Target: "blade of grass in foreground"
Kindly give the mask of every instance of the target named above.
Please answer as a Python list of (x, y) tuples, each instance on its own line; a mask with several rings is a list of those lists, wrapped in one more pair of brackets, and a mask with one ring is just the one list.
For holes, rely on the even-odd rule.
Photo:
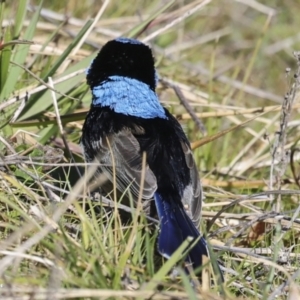
[[(28, 119), (40, 113), (52, 104), (48, 101), (49, 97), (47, 95), (45, 100), (46, 91), (42, 92), (38, 93), (31, 97), (26, 105), (26, 106), (19, 119), (20, 120)], [(52, 76), (63, 62), (68, 56), (71, 52), (73, 48), (74, 48), (91, 25), (93, 20), (89, 20), (85, 25), (80, 31), (72, 43), (68, 46), (64, 52), (57, 60), (54, 64), (52, 68), (45, 74), (42, 80), (47, 82), (49, 76)], [(64, 91), (65, 94), (68, 91), (79, 82), (78, 79), (82, 80), (83, 75), (71, 79), (72, 84), (70, 85), (63, 82), (54, 87), (60, 91), (60, 85)], [(81, 69), (89, 65), (91, 57), (89, 57), (76, 64), (76, 67), (72, 67), (67, 69), (67, 71), (60, 75), (63, 76), (76, 70)]]
[[(11, 66), (3, 88), (0, 93), (0, 99), (6, 99), (14, 90), (23, 71), (21, 68), (15, 66)], [(30, 24), (25, 32), (24, 37), (25, 40), (32, 40), (34, 36), (35, 30), (38, 21), (43, 2), (42, 0), (39, 5), (30, 22)], [(12, 59), (16, 63), (22, 65), (24, 64), (27, 57), (30, 45), (24, 44), (26, 45), (19, 46), (14, 49)], [(17, 14), (21, 18), (25, 17), (21, 14)]]
[(135, 27), (132, 29), (127, 33), (123, 34), (125, 36), (132, 37), (136, 37), (155, 19), (170, 7), (174, 4), (175, 0), (173, 0), (169, 2), (158, 11), (152, 15), (140, 24)]
[[(47, 90), (41, 94), (37, 94), (30, 98), (22, 114), (19, 118), (18, 121), (29, 119), (43, 112), (53, 104), (49, 99), (49, 90)], [(65, 94), (67, 94), (72, 90), (85, 78), (85, 74), (83, 73), (74, 77), (70, 78), (63, 82), (58, 83), (53, 87), (57, 90)], [(95, 54), (93, 54), (67, 69), (61, 76), (66, 76), (64, 75), (70, 74), (78, 70), (80, 70), (88, 66), (93, 58), (94, 58)], [(65, 98), (59, 98), (58, 103), (63, 99)]]
[[(8, 71), (9, 67), (10, 58), (12, 53), (12, 46), (5, 46), (7, 41), (8, 43), (11, 39), (11, 37), (10, 30), (6, 30), (4, 38), (4, 44), (0, 46), (2, 46), (2, 48), (0, 54), (0, 66), (1, 64), (0, 73), (0, 91), (2, 91), (7, 80)], [(3, 100), (4, 99), (0, 97), (0, 103), (2, 99)]]
[(182, 254), (192, 241), (192, 238), (188, 237), (181, 245), (159, 270), (145, 286), (142, 290), (154, 290), (157, 285), (162, 281), (163, 281), (165, 277), (175, 265), (182, 257)]
[[(4, 11), (5, 5), (5, 1), (0, 1), (0, 24), (2, 24), (4, 17)], [(0, 37), (4, 36), (3, 35), (2, 30), (2, 26), (0, 26)]]
[(88, 20), (81, 30), (79, 32), (77, 36), (76, 37), (66, 49), (59, 57), (58, 59), (50, 70), (44, 75), (43, 79), (45, 82), (48, 78), (49, 77), (53, 76), (56, 71), (65, 60), (72, 51), (75, 46), (77, 45), (88, 29), (89, 29), (93, 22), (93, 20)]
[(182, 280), (185, 290), (187, 293), (190, 300), (196, 300), (198, 299), (193, 288), (191, 284), (191, 282), (187, 275), (182, 269), (178, 268), (178, 271)]
[[(23, 0), (18, 2), (18, 10), (16, 16), (14, 27), (14, 34), (13, 38), (16, 39), (18, 38), (20, 34), (23, 27), (24, 22), (27, 10), (28, 0)], [(41, 2), (40, 7), (42, 4)]]

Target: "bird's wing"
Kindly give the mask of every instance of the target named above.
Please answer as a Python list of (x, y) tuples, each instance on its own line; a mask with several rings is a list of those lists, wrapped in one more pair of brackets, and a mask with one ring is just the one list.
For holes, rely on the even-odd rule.
[(186, 163), (190, 171), (191, 183), (186, 187), (183, 195), (182, 202), (188, 206), (188, 211), (189, 215), (196, 226), (198, 226), (200, 221), (202, 205), (203, 195), (202, 188), (198, 172), (193, 156), (192, 152), (188, 144), (184, 142), (180, 142), (185, 156)]
[(114, 182), (114, 167), (115, 171), (116, 181), (118, 190), (123, 191), (130, 187), (131, 194), (136, 198), (138, 198), (140, 191), (141, 178), (144, 177), (142, 196), (143, 199), (152, 199), (157, 187), (156, 178), (147, 163), (143, 171), (142, 162), (142, 156), (139, 144), (137, 140), (129, 129), (124, 129), (117, 133), (111, 134), (98, 140), (93, 142), (93, 147), (98, 156), (101, 171), (105, 174), (109, 181)]

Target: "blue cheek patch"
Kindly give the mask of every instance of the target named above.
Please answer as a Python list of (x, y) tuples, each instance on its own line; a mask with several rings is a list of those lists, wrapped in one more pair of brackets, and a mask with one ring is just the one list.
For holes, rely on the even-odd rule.
[(137, 117), (148, 119), (157, 117), (167, 119), (164, 109), (160, 103), (156, 94), (156, 93), (151, 90), (148, 85), (135, 79), (121, 76), (110, 76), (108, 81), (101, 83), (101, 85), (97, 86), (92, 89), (93, 98), (92, 103), (95, 106), (109, 107), (116, 112)]

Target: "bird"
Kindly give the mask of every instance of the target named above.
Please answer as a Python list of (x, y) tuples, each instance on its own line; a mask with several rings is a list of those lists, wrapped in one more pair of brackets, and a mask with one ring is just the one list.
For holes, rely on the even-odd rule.
[[(99, 171), (111, 184), (115, 179), (117, 191), (124, 192), (128, 187), (133, 198), (138, 199), (140, 192), (145, 207), (151, 206), (159, 219), (159, 231), (157, 246), (159, 253), (168, 260), (182, 243), (190, 236), (194, 245), (188, 252), (185, 261), (195, 269), (203, 265), (202, 256), (209, 256), (207, 242), (198, 229), (201, 216), (203, 193), (200, 179), (189, 141), (177, 119), (160, 103), (156, 90), (158, 76), (152, 51), (149, 46), (136, 39), (121, 37), (106, 42), (100, 50), (86, 72), (86, 79), (91, 91), (92, 99), (90, 109), (87, 114), (82, 129), (81, 144), (85, 160), (90, 163), (96, 159), (99, 164)], [(146, 165), (143, 171), (143, 152), (146, 156)], [(140, 188), (142, 175), (144, 179), (142, 192)], [(187, 211), (185, 205), (189, 206)]]

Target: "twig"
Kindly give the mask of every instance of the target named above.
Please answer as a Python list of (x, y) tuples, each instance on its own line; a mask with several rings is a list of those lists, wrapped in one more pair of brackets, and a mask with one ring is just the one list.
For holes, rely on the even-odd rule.
[[(27, 88), (25, 92), (21, 92), (18, 96), (10, 98), (9, 100), (5, 101), (2, 103), (0, 103), (0, 112), (6, 108), (12, 105), (21, 100), (26, 99), (27, 95), (29, 94), (31, 95), (47, 89), (47, 88), (51, 90), (52, 88), (46, 83), (39, 78), (35, 76), (30, 70), (28, 70), (30, 75), (34, 75), (34, 78), (38, 80), (42, 85), (36, 86), (38, 87)], [(79, 75), (85, 72), (85, 69), (82, 69), (57, 79), (54, 82), (54, 84), (60, 83), (74, 77)], [(57, 93), (70, 99), (75, 100), (77, 101), (78, 99), (69, 96), (59, 91), (53, 90)], [(20, 67), (27, 71), (27, 69), (21, 65), (17, 65)]]
[[(65, 147), (68, 152), (69, 156), (70, 156), (71, 162), (75, 162), (72, 152), (69, 147), (64, 132), (61, 120), (58, 106), (56, 96), (54, 90), (53, 92), (54, 88), (53, 82), (51, 77), (49, 77), (48, 80), (50, 87), (52, 87), (52, 89), (50, 91), (52, 96), (53, 104), (56, 116), (56, 118), (57, 122), (61, 137), (63, 141)], [(78, 167), (76, 165), (75, 167), (77, 172), (80, 178), (82, 175)]]
[[(75, 47), (73, 48), (71, 53), (70, 54), (71, 56), (75, 55), (82, 46), (88, 36), (94, 28), (106, 9), (110, 1), (111, 0), (105, 0), (93, 21), (93, 22), (91, 25), (82, 37), (81, 39)], [(71, 61), (70, 59), (66, 59), (62, 64), (58, 72), (61, 73), (65, 70), (70, 63)]]
[[(274, 141), (272, 152), (272, 156), (271, 175), (273, 178), (273, 167), (275, 172), (275, 177), (277, 185), (277, 189), (280, 190), (281, 188), (281, 179), (285, 172), (288, 165), (290, 154), (290, 150), (286, 150), (285, 148), (287, 136), (287, 129), (294, 100), (295, 100), (297, 90), (299, 89), (300, 83), (299, 79), (300, 73), (300, 52), (295, 52), (294, 55), (297, 60), (298, 69), (294, 77), (295, 80), (291, 87), (289, 91), (284, 98), (281, 114), (280, 125), (279, 131), (276, 134), (275, 143)], [(276, 211), (280, 212), (280, 204), (281, 200), (280, 195), (277, 199), (276, 208), (275, 206)], [(275, 161), (279, 161), (278, 167), (274, 169)]]
[(157, 36), (161, 34), (167, 30), (173, 27), (184, 20), (198, 11), (211, 2), (211, 0), (204, 0), (204, 1), (197, 5), (193, 8), (183, 14), (183, 15), (172, 21), (163, 27), (162, 27), (148, 36), (142, 40), (145, 44), (146, 43), (153, 39)]
[(208, 224), (207, 227), (207, 231), (208, 233), (210, 229), (213, 224), (216, 220), (218, 218), (219, 218), (222, 213), (228, 209), (243, 201), (250, 199), (250, 198), (259, 197), (266, 195), (279, 195), (277, 194), (284, 195), (296, 195), (294, 194), (300, 195), (300, 191), (296, 190), (270, 190), (272, 191), (267, 191), (260, 193), (253, 194), (249, 196), (245, 196), (233, 201), (229, 204), (225, 206), (219, 211), (216, 214)]
[(171, 82), (166, 79), (161, 79), (161, 82), (166, 85), (172, 88), (175, 92), (181, 103), (185, 108), (186, 110), (190, 115), (194, 121), (199, 130), (201, 131), (203, 135), (206, 135), (207, 132), (205, 127), (192, 108), (189, 103), (184, 96), (180, 88), (175, 84)]

